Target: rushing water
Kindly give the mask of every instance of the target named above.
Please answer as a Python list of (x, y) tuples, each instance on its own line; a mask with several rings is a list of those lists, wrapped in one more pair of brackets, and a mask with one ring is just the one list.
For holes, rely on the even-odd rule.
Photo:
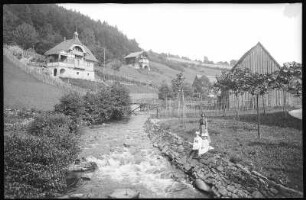
[(137, 115), (128, 120), (122, 121), (118, 123), (113, 123), (93, 128), (86, 128), (82, 137), (83, 143), (81, 157), (85, 157), (89, 161), (97, 162), (98, 169), (92, 173), (90, 181), (86, 181), (68, 194), (85, 194), (92, 198), (105, 198), (116, 189), (133, 189), (140, 192), (140, 198), (205, 198), (207, 196), (194, 189), (192, 185), (188, 182), (185, 174), (173, 166), (166, 158), (162, 157), (158, 149), (153, 147), (147, 135), (144, 131), (143, 125), (148, 117), (147, 115)]

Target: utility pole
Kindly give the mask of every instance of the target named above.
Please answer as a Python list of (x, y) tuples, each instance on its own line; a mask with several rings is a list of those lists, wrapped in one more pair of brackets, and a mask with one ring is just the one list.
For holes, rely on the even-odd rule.
[(104, 50), (104, 69), (105, 67), (105, 47), (103, 48)]

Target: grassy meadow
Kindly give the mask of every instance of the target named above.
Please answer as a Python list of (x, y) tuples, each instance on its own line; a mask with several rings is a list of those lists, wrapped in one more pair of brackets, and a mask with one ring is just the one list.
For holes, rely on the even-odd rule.
[(44, 83), (38, 80), (34, 77), (30, 75), (23, 71), (11, 61), (3, 54), (3, 65), (4, 103), (4, 107), (17, 108), (34, 108), (42, 110), (52, 110), (55, 104), (59, 103), (59, 99), (65, 92), (57, 87)]
[[(303, 191), (303, 158), (302, 135), (302, 121), (288, 115), (285, 121), (283, 118), (283, 112), (266, 114), (265, 116), (261, 115), (262, 125), (260, 126), (261, 134), (261, 139), (257, 139), (257, 132), (256, 115), (251, 115), (241, 116), (239, 121), (236, 121), (232, 118), (228, 117), (208, 118), (208, 130), (212, 141), (211, 146), (213, 146), (215, 151), (220, 152), (231, 161), (242, 164), (263, 174), (272, 180), (285, 185), (296, 190)], [(163, 128), (170, 130), (189, 141), (193, 143), (194, 134), (199, 126), (198, 119), (190, 118), (185, 120), (185, 124), (177, 119), (162, 120), (161, 124)]]

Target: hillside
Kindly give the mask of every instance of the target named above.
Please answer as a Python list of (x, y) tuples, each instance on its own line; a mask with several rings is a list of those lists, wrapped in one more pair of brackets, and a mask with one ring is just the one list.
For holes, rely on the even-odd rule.
[(125, 77), (125, 78), (135, 80), (146, 83), (150, 83), (156, 86), (160, 86), (163, 81), (166, 81), (169, 85), (172, 79), (176, 78), (176, 74), (182, 72), (178, 69), (183, 69), (183, 73), (186, 79), (186, 83), (192, 84), (196, 75), (203, 75), (207, 76), (212, 83), (215, 79), (215, 76), (221, 74), (221, 69), (215, 69), (196, 66), (186, 67), (181, 65), (180, 68), (176, 69), (168, 65), (153, 61), (150, 60), (150, 65), (151, 71), (136, 69), (130, 66), (126, 65), (122, 65), (118, 71), (112, 69), (108, 65), (104, 70), (100, 67), (96, 67), (96, 70), (109, 74), (114, 75)]
[(125, 35), (116, 28), (110, 25), (106, 22), (96, 21), (78, 12), (66, 9), (57, 5), (47, 4), (7, 4), (3, 6), (3, 43), (9, 44), (12, 43), (16, 43), (24, 49), (32, 48), (34, 46), (35, 51), (40, 54), (44, 54), (48, 50), (60, 42), (64, 40), (64, 38), (69, 39), (73, 36), (73, 33), (77, 30), (79, 37), (83, 44), (88, 47), (99, 61), (100, 63), (103, 62), (103, 48), (105, 48), (106, 59), (110, 60), (116, 58), (120, 59), (129, 53), (135, 51), (140, 51), (141, 49), (136, 41), (128, 39)]
[(4, 107), (17, 108), (23, 108), (21, 107), (30, 108), (34, 108), (42, 110), (52, 110), (54, 105), (58, 103), (60, 98), (65, 92), (53, 86), (44, 83), (40, 81), (23, 71), (17, 66), (13, 63), (3, 54), (3, 59), (4, 97)]

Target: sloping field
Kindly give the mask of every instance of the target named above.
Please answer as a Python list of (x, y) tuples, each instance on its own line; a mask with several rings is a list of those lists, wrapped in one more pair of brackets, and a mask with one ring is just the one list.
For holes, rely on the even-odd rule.
[[(177, 70), (175, 70), (166, 65), (159, 63), (151, 61), (150, 60), (150, 65), (151, 71), (136, 69), (132, 67), (125, 65), (121, 66), (120, 70), (119, 71), (115, 71), (107, 67), (103, 69), (105, 73), (126, 77), (126, 78), (143, 82), (150, 82), (155, 85), (158, 86), (163, 82), (161, 81), (165, 81), (169, 84), (171, 84), (171, 80), (177, 77), (175, 75), (181, 72)], [(211, 81), (215, 81), (215, 76), (221, 74), (221, 70), (220, 69), (216, 69), (201, 67), (191, 67), (189, 68), (184, 68), (184, 72), (183, 73), (186, 79), (186, 82), (192, 84), (196, 75), (206, 75)]]
[(23, 71), (17, 66), (12, 62), (11, 62), (7, 56), (3, 55), (3, 64), (4, 102), (4, 107), (19, 108), (34, 108), (42, 110), (52, 110), (54, 105), (58, 103), (60, 98), (65, 92), (51, 85), (46, 84), (40, 81)]

